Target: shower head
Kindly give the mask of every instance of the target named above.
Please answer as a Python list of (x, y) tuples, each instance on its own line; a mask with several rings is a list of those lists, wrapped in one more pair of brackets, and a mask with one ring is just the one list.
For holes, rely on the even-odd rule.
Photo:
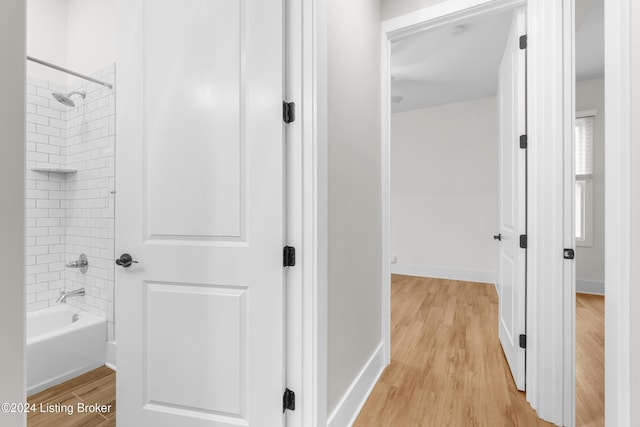
[(52, 96), (59, 102), (65, 105), (70, 107), (74, 107), (75, 105), (74, 101), (70, 98), (74, 95), (80, 95), (83, 100), (86, 96), (86, 92), (82, 91), (82, 92), (75, 91), (68, 94), (58, 93), (52, 93)]

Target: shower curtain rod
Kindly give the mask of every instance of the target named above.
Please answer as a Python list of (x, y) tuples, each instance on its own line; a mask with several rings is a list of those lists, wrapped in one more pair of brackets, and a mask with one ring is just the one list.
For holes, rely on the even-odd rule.
[(58, 70), (75, 76), (104, 86), (113, 89), (112, 85), (103, 81), (84, 75), (62, 67), (56, 65), (34, 57), (26, 56), (27, 60)]

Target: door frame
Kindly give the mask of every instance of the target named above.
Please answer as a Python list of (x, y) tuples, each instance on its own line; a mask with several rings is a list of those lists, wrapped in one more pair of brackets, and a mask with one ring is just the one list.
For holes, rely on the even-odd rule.
[(297, 103), (296, 121), (285, 125), (285, 215), (285, 244), (298, 248), (296, 266), (288, 268), (285, 274), (286, 297), (285, 306), (285, 358), (286, 386), (297, 394), (296, 411), (286, 411), (285, 417), (287, 426), (325, 427), (327, 423), (326, 403), (327, 387), (327, 203), (327, 88), (326, 65), (327, 61), (326, 42), (327, 37), (326, 18), (327, 0), (284, 0), (285, 16), (285, 78), (283, 100)]
[(296, 392), (296, 411), (286, 411), (286, 426), (325, 427), (327, 423), (327, 341), (328, 311), (327, 307), (328, 237), (327, 87), (327, 0), (285, 0), (286, 16), (286, 68), (285, 99), (296, 103), (296, 120), (286, 126), (286, 193), (286, 243), (297, 248), (296, 265), (286, 272), (287, 293), (286, 310), (286, 364), (287, 386)]
[(605, 16), (605, 141), (605, 342), (605, 425), (627, 427), (631, 425), (631, 344), (630, 306), (631, 296), (631, 235), (632, 231), (631, 216), (631, 137), (632, 133), (631, 110), (631, 24), (631, 0), (620, 0), (604, 2)]
[(468, 19), (479, 15), (513, 9), (526, 4), (526, 0), (456, 0), (445, 2), (381, 22), (381, 97), (382, 101), (381, 122), (381, 158), (382, 202), (382, 339), (384, 346), (385, 364), (390, 364), (390, 263), (383, 260), (390, 260), (391, 203), (390, 194), (391, 128), (390, 124), (391, 112), (390, 98), (391, 56), (391, 43), (421, 32), (426, 31), (444, 25), (453, 25), (458, 21)]
[(567, 184), (566, 169), (572, 170), (572, 159), (567, 159), (563, 152), (572, 147), (573, 117), (573, 84), (568, 84), (573, 75), (573, 0), (550, 2), (543, 0), (450, 0), (384, 21), (381, 26), (381, 154), (382, 232), (382, 329), (385, 363), (390, 364), (390, 105), (390, 43), (418, 32), (481, 14), (527, 5), (528, 60), (527, 67), (529, 163), (528, 169), (529, 197), (527, 211), (528, 223), (527, 320), (527, 399), (541, 418), (562, 425), (573, 426), (575, 401), (575, 335), (573, 311), (575, 307), (575, 281), (572, 265), (563, 259), (562, 250), (567, 242), (563, 234), (567, 216), (564, 210), (564, 189)]

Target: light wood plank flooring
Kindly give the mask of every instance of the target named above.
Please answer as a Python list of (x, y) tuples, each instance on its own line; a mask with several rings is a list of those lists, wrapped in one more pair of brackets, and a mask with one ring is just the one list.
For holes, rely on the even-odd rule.
[(604, 427), (604, 404), (605, 400), (604, 391), (604, 297), (577, 293), (576, 301), (576, 425), (580, 427)]
[[(28, 413), (27, 422), (28, 427), (50, 426), (61, 427), (112, 427), (116, 425), (115, 417), (116, 413), (115, 372), (104, 366), (29, 397), (28, 404), (36, 404), (37, 411)], [(78, 403), (86, 405), (111, 405), (108, 412), (102, 413), (77, 413)], [(50, 405), (69, 405), (74, 409), (71, 415), (66, 412), (43, 412), (39, 410), (41, 403), (45, 409)]]
[[(393, 275), (392, 289), (392, 363), (385, 371), (355, 423), (355, 427), (504, 426), (549, 426), (553, 425), (539, 420), (526, 401), (523, 393), (516, 390), (497, 337), (497, 297), (493, 285)], [(578, 294), (576, 308), (577, 323), (576, 368), (576, 426), (581, 427), (604, 427), (604, 297)], [(30, 397), (28, 403), (75, 404), (80, 403), (113, 405), (107, 414), (63, 414), (29, 413), (27, 426), (93, 427), (115, 427), (115, 372), (103, 367)]]
[(493, 285), (395, 275), (392, 280), (391, 297), (391, 315), (392, 363), (385, 370), (355, 423), (357, 427), (392, 427), (493, 426), (553, 426), (540, 420), (526, 401), (524, 393), (516, 389), (498, 339), (497, 324), (497, 296)]

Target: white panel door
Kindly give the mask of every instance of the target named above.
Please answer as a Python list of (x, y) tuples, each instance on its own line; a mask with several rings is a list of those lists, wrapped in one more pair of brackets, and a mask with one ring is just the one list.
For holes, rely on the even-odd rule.
[(509, 37), (499, 72), (498, 98), (499, 108), (499, 232), (502, 240), (499, 242), (497, 287), (499, 299), (499, 337), (516, 385), (519, 390), (525, 390), (525, 350), (520, 347), (519, 336), (525, 332), (526, 288), (526, 249), (520, 248), (520, 235), (526, 235), (526, 150), (519, 147), (519, 138), (526, 133), (526, 56), (526, 51), (519, 46), (519, 37), (525, 34), (525, 8), (515, 11)]
[(128, 252), (138, 263), (116, 267), (117, 373), (117, 424), (124, 427), (283, 426), (283, 229), (283, 0), (118, 0), (116, 256)]

